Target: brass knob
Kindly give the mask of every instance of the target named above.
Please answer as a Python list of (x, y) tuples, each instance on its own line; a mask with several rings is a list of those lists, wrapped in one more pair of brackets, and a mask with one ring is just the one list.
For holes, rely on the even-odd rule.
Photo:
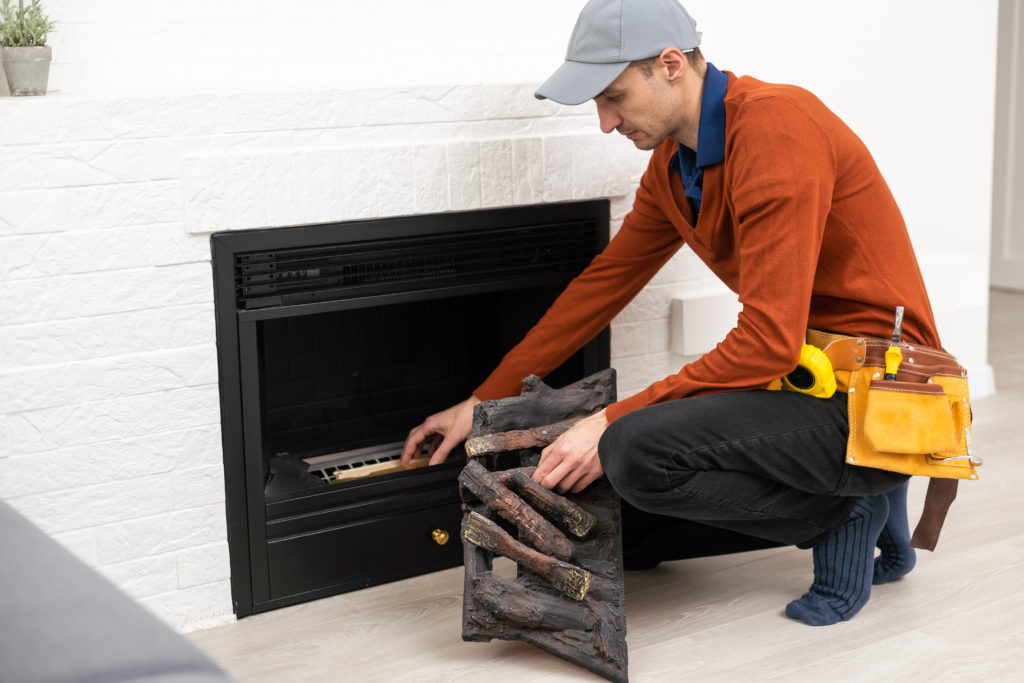
[(444, 545), (448, 542), (449, 538), (449, 533), (442, 529), (434, 529), (431, 535), (432, 539), (439, 545)]

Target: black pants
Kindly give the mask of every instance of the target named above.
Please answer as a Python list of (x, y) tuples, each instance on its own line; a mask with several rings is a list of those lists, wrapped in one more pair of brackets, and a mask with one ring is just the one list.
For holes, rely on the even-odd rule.
[[(628, 554), (631, 547), (661, 545), (666, 559), (729, 551), (694, 552), (692, 547), (672, 547), (673, 543), (691, 546), (700, 524), (726, 530), (725, 536), (712, 542), (729, 546), (736, 534), (767, 540), (750, 547), (778, 544), (810, 547), (826, 539), (848, 518), (857, 497), (882, 493), (904, 483), (906, 475), (846, 464), (845, 455), (848, 435), (847, 396), (839, 393), (826, 400), (784, 391), (747, 391), (693, 397), (646, 407), (625, 415), (609, 425), (598, 446), (604, 474), (627, 504), (624, 510), (624, 545)], [(687, 520), (690, 524), (679, 525), (675, 520)]]

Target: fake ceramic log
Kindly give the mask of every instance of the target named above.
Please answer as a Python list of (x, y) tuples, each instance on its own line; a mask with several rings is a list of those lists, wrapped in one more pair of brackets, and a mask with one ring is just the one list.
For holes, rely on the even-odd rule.
[(556, 557), (567, 562), (572, 556), (573, 548), (571, 541), (550, 522), (521, 498), (504, 486), (494, 474), (489, 472), (478, 462), (470, 461), (465, 467), (459, 478), (460, 484), (506, 520), (516, 525), (521, 539), (542, 553)]
[[(465, 569), (463, 639), (468, 641), (521, 640), (615, 682), (627, 682), (626, 627), (619, 498), (602, 477), (579, 493), (563, 496), (541, 487), (529, 478), (543, 444), (520, 449), (521, 467), (491, 473), (484, 464), (494, 465), (493, 453), (481, 452), (479, 461), (471, 461), (460, 478), (464, 514), (463, 531)], [(533, 377), (523, 381), (523, 394), (514, 398), (477, 405), (472, 438), (490, 437), (491, 448), (504, 449), (513, 437), (502, 433), (528, 431), (587, 416), (615, 400), (614, 371), (608, 370), (556, 391)], [(557, 530), (558, 557), (533, 532), (522, 533), (524, 528), (538, 529), (538, 515)], [(494, 554), (508, 557), (518, 563), (515, 582), (492, 573)], [(509, 524), (518, 538), (500, 528), (499, 517)]]
[(544, 488), (531, 478), (534, 468), (530, 467), (503, 471), (499, 473), (499, 482), (519, 493), (541, 512), (554, 520), (563, 528), (580, 538), (585, 537), (596, 523), (596, 518), (567, 498)]
[(597, 412), (609, 404), (615, 402), (615, 369), (607, 369), (594, 374), (558, 390), (549, 387), (539, 377), (532, 375), (523, 380), (520, 395), (516, 397), (482, 402), (475, 407), (473, 425), (469, 439), (508, 431), (530, 429), (572, 419), (577, 420)]
[(531, 448), (542, 448), (550, 444), (579, 420), (575, 418), (549, 425), (528, 429), (500, 432), (490, 435), (478, 436), (467, 440), (466, 451), (468, 456), (475, 457), (509, 451)]

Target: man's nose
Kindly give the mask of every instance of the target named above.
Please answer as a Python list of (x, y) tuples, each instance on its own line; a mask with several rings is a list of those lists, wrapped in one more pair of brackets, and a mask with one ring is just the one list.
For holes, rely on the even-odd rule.
[(597, 101), (597, 109), (599, 118), (600, 128), (602, 132), (607, 134), (613, 132), (622, 121), (612, 110), (610, 106), (599, 101)]

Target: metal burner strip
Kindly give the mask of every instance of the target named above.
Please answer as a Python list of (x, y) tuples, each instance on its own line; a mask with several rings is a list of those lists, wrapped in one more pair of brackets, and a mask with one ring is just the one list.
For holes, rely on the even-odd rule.
[(309, 472), (329, 483), (334, 483), (351, 479), (412, 469), (427, 464), (425, 459), (414, 460), (404, 467), (399, 464), (400, 457), (404, 442), (394, 442), (311, 457), (302, 459), (309, 465)]

